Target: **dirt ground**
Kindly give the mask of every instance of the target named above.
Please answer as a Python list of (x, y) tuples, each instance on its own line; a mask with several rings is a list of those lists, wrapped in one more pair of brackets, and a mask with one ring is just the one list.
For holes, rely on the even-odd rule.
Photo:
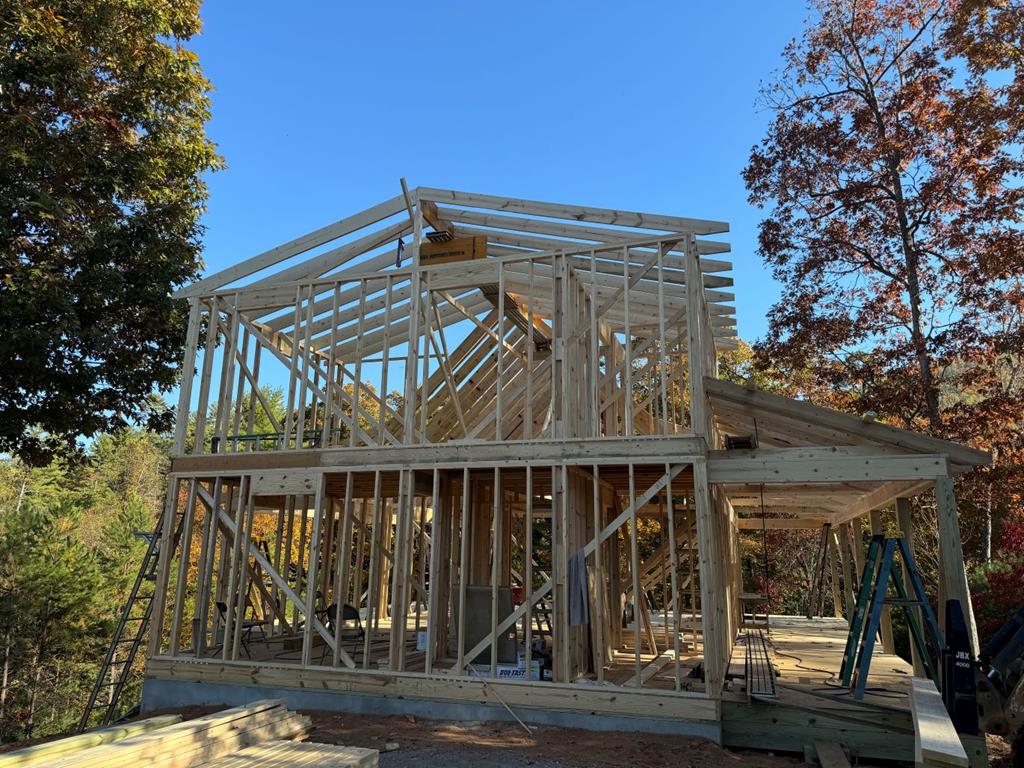
[[(698, 738), (532, 726), (530, 736), (515, 723), (433, 721), (409, 716), (371, 717), (341, 713), (303, 710), (314, 721), (310, 741), (379, 749), (381, 768), (428, 766), (432, 768), (475, 768), (479, 766), (510, 768), (698, 768), (783, 768), (807, 765), (799, 756), (725, 749), (707, 740)], [(991, 768), (1011, 768), (1010, 746), (1005, 740), (991, 735), (986, 738)], [(188, 707), (151, 713), (177, 712), (190, 719), (216, 711), (222, 707)], [(57, 738), (51, 737), (19, 743), (0, 744), (0, 753)]]
[[(407, 766), (426, 766), (462, 768), (485, 766), (548, 768), (705, 768), (724, 766), (738, 768), (780, 768), (804, 765), (804, 761), (796, 757), (726, 750), (707, 740), (697, 738), (613, 732), (596, 732), (573, 729), (531, 726), (532, 734), (528, 736), (520, 726), (513, 723), (429, 721), (408, 716), (368, 717), (329, 712), (306, 712), (313, 719), (314, 729), (309, 740), (379, 749), (381, 768), (403, 768)], [(398, 746), (392, 751), (386, 751), (389, 744)]]

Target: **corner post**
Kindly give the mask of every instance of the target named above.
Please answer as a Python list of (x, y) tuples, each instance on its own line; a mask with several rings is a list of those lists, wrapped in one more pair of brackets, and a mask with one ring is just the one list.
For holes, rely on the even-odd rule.
[(695, 435), (709, 437), (709, 414), (707, 404), (704, 377), (709, 375), (704, 337), (706, 332), (704, 298), (700, 268), (695, 239), (691, 234), (685, 239), (684, 264), (686, 295), (687, 340), (687, 354), (690, 395), (690, 429)]
[(724, 604), (725, 586), (725, 576), (724, 549), (719, 538), (715, 517), (717, 512), (713, 504), (707, 473), (707, 463), (705, 459), (699, 459), (693, 462), (694, 490), (694, 502), (697, 526), (699, 565), (705, 676), (705, 690), (710, 697), (719, 697), (723, 683), (728, 659), (727, 643), (732, 641), (727, 635), (727, 608)]
[(957, 515), (957, 507), (952, 477), (944, 476), (935, 480), (935, 493), (939, 538), (940, 578), (940, 602), (939, 606), (940, 628), (944, 632), (945, 618), (945, 599), (956, 599), (960, 601), (971, 641), (972, 654), (977, 655), (979, 648), (977, 632), (964, 563), (962, 544)]

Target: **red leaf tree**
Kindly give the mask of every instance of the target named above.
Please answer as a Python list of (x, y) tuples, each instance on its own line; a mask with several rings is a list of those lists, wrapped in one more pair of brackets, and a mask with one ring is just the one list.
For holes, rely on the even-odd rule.
[(1020, 505), (1024, 426), (1024, 230), (1024, 159), (1020, 150), (1024, 139), (1024, 5), (1000, 0), (817, 0), (805, 33), (785, 48), (783, 67), (761, 93), (774, 117), (762, 142), (753, 148), (744, 174), (751, 202), (767, 211), (759, 231), (759, 252), (783, 286), (782, 297), (769, 313), (769, 334), (756, 346), (757, 365), (777, 376), (801, 381), (806, 395), (824, 404), (993, 450), (997, 464), (960, 483), (964, 508), (1004, 516)]

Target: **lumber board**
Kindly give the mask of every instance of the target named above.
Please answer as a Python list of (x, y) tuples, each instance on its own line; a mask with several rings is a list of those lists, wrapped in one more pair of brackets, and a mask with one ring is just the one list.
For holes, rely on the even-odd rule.
[(263, 270), (280, 262), (389, 217), (404, 209), (404, 197), (399, 195), (363, 211), (316, 230), (199, 280), (172, 294), (173, 298), (183, 298), (200, 294)]
[(817, 530), (826, 522), (825, 518), (820, 516), (820, 509), (812, 508), (812, 513), (819, 516), (813, 517), (783, 518), (776, 517), (763, 519), (757, 518), (740, 518), (737, 522), (738, 530), (745, 531), (778, 530)]
[[(572, 241), (588, 241), (594, 243), (614, 243), (621, 242), (625, 232), (620, 230), (566, 223), (545, 219), (534, 219), (502, 214), (469, 210), (458, 208), (438, 207), (438, 214), (447, 219), (458, 222), (520, 233), (529, 233), (569, 239), (566, 246), (575, 247), (582, 243)], [(702, 255), (724, 253), (731, 251), (729, 243), (703, 240), (698, 240), (698, 250)], [(732, 268), (731, 262), (705, 260), (711, 262), (706, 265), (702, 264), (704, 271), (726, 271)], [(552, 246), (548, 245), (545, 250)]]
[(669, 232), (692, 232), (699, 235), (724, 233), (729, 231), (729, 226), (726, 222), (678, 217), (583, 206), (553, 203), (425, 187), (418, 187), (417, 192), (420, 199), (449, 203), (470, 207), (483, 208), (578, 221), (587, 221), (622, 226), (663, 230)]
[(394, 446), (340, 448), (175, 457), (172, 461), (171, 474), (199, 472), (224, 473), (293, 468), (328, 469), (333, 472), (385, 469), (479, 466), (488, 468), (509, 463), (543, 465), (561, 461), (585, 464), (659, 463), (684, 461), (703, 456), (703, 441), (690, 435), (646, 436), (597, 438), (544, 438), (510, 443), (487, 441), (452, 441), (447, 443)]
[(231, 755), (204, 764), (203, 768), (279, 768), (305, 766), (317, 766), (317, 768), (376, 768), (379, 763), (379, 751), (374, 749), (309, 742), (270, 741), (243, 749)]
[(911, 681), (910, 703), (913, 716), (914, 731), (915, 765), (920, 766), (968, 766), (968, 759), (966, 753), (934, 682), (925, 678), (914, 677)]
[(874, 481), (897, 481), (934, 479), (948, 475), (948, 463), (945, 456), (934, 454), (896, 454), (855, 446), (837, 446), (824, 448), (765, 448), (754, 450), (710, 451), (708, 463), (709, 481), (713, 483), (768, 483)]
[(720, 702), (699, 692), (680, 692), (646, 689), (601, 688), (564, 683), (535, 683), (507, 680), (485, 680), (478, 678), (440, 674), (318, 667), (306, 668), (293, 665), (264, 663), (173, 659), (169, 657), (153, 657), (147, 661), (147, 676), (175, 680), (261, 686), (290, 689), (306, 689), (370, 694), (383, 697), (474, 703), (501, 707), (503, 701), (515, 709), (520, 707), (569, 712), (598, 712), (628, 716), (718, 722)]
[(90, 748), (122, 740), (181, 722), (183, 716), (175, 714), (167, 714), (98, 729), (17, 750), (0, 755), (0, 767), (7, 768), (34, 766), (71, 753), (77, 753)]

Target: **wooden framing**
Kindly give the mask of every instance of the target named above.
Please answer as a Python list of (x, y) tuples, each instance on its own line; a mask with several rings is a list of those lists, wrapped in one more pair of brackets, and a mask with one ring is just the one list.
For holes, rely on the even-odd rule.
[[(724, 222), (418, 188), (197, 281), (177, 294), (191, 305), (164, 530), (183, 524), (178, 550), (162, 553), (149, 652), (149, 675), (196, 680), (214, 668), (223, 680), (293, 687), (315, 680), (326, 689), (449, 701), (501, 701), (505, 705), (673, 714), (696, 722), (717, 721), (740, 617), (739, 535), (747, 530), (834, 527), (834, 563), (850, 586), (860, 541), (841, 525), (933, 484), (938, 489), (945, 593), (967, 597), (950, 476), (987, 460), (980, 452), (718, 380), (716, 355), (736, 344), (730, 263), (709, 257), (729, 248), (703, 236), (728, 231)], [(420, 251), (439, 253), (425, 228), (457, 238), (466, 257), (420, 260)], [(756, 435), (753, 451), (725, 451), (725, 435)], [(764, 501), (763, 520), (746, 516)]]

